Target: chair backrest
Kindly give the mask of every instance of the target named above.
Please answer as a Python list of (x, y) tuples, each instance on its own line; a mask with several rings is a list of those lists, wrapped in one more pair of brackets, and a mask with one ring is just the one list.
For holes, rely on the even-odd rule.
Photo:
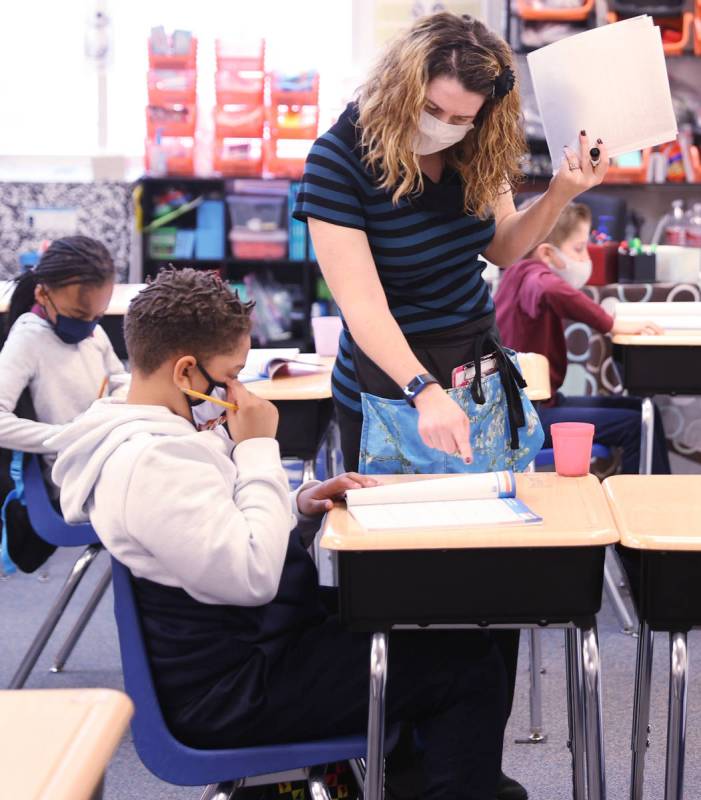
[(24, 465), (25, 497), (29, 519), (36, 533), (48, 543), (57, 546), (85, 546), (99, 543), (98, 537), (90, 524), (69, 525), (51, 503), (49, 495), (43, 476), (39, 457), (33, 454)]
[(187, 769), (183, 770), (183, 757), (187, 760), (189, 749), (180, 744), (170, 733), (163, 717), (157, 697), (147, 653), (129, 569), (112, 557), (112, 576), (114, 595), (114, 609), (118, 632), (125, 689), (135, 705), (135, 713), (132, 722), (132, 730), (135, 747), (139, 756), (148, 769), (162, 779), (181, 785), (197, 785), (196, 781), (188, 781)]
[(517, 355), (520, 368), (527, 385), (525, 392), (529, 399), (536, 401), (541, 401), (549, 399), (551, 395), (549, 368), (548, 358), (541, 354), (535, 353), (518, 353)]
[(183, 745), (169, 731), (160, 707), (149, 662), (130, 572), (124, 565), (112, 557), (112, 573), (115, 615), (118, 631), (125, 690), (134, 703), (135, 711), (131, 725), (135, 749), (145, 766), (158, 777), (173, 784), (184, 786), (196, 786), (233, 780), (245, 777), (283, 771), (362, 756), (365, 751), (365, 737), (346, 737), (318, 742), (212, 750), (200, 750)]

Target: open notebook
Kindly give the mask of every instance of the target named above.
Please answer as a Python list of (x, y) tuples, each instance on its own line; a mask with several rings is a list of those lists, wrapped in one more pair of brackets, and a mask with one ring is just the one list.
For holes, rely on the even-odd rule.
[(268, 378), (301, 376), (329, 372), (330, 368), (323, 364), (319, 364), (315, 355), (300, 355), (299, 349), (291, 348), (282, 348), (278, 349), (251, 349), (244, 368), (239, 375), (239, 380), (244, 383)]
[(543, 520), (516, 497), (516, 486), (513, 472), (501, 472), (460, 475), (350, 490), (346, 492), (347, 508), (365, 530), (411, 529), (437, 527), (471, 527), (540, 524)]

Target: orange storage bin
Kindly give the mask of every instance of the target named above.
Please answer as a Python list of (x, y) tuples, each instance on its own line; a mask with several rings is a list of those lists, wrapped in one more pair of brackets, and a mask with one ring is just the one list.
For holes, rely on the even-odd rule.
[(215, 108), (214, 112), (215, 138), (221, 139), (230, 138), (262, 138), (263, 134), (265, 113), (263, 106), (243, 107)]
[(246, 76), (238, 72), (225, 70), (216, 72), (216, 100), (218, 106), (237, 105), (262, 106), (264, 102), (264, 78), (262, 74), (258, 76)]
[[(654, 17), (654, 23), (662, 28), (663, 47), (665, 54), (673, 56), (680, 55), (684, 52), (691, 39), (691, 35), (694, 22), (694, 16), (691, 12), (686, 12), (677, 17)], [(614, 12), (608, 12), (607, 17), (609, 23), (614, 23), (620, 20), (619, 15)], [(677, 31), (679, 35), (672, 40), (669, 39), (665, 40), (665, 30), (670, 31)]]
[(147, 107), (147, 133), (149, 138), (154, 138), (159, 130), (164, 137), (192, 137), (195, 133), (197, 112), (196, 105), (189, 105), (175, 104), (173, 105), (151, 105)]
[(645, 183), (647, 180), (648, 167), (651, 150), (648, 148), (642, 151), (642, 164), (638, 167), (622, 167), (611, 163), (604, 179), (604, 183)]
[(694, 54), (701, 57), (701, 0), (696, 0), (695, 4), (693, 29), (694, 41)]
[(269, 123), (271, 137), (275, 139), (315, 139), (318, 134), (319, 112), (318, 106), (307, 106), (291, 108), (287, 106), (277, 106), (269, 110)]
[(585, 21), (594, 8), (595, 0), (584, 0), (581, 6), (573, 8), (540, 8), (536, 7), (528, 0), (517, 0), (517, 13), (523, 20), (530, 21), (559, 21), (566, 22)]
[(152, 140), (146, 140), (145, 165), (147, 172), (156, 167), (156, 148), (160, 147), (161, 151), (165, 154), (167, 175), (194, 175), (194, 141), (190, 138), (167, 137), (162, 139), (159, 146)]
[(694, 145), (690, 147), (690, 154), (692, 166), (694, 173), (694, 179), (696, 183), (701, 183), (701, 156), (699, 152), (699, 148)]
[(151, 69), (148, 73), (148, 95), (149, 103), (155, 105), (196, 104), (196, 70)]
[(150, 40), (148, 45), (149, 53), (149, 66), (153, 69), (195, 69), (197, 56), (197, 39), (192, 37), (188, 53), (184, 54), (162, 53), (154, 53), (152, 49)]
[(268, 139), (263, 142), (263, 160), (264, 172), (271, 177), (294, 179), (298, 179), (302, 177), (307, 154), (314, 140), (284, 140)]
[(244, 141), (238, 140), (216, 139), (214, 143), (213, 164), (214, 170), (228, 177), (260, 177), (262, 173), (263, 160), (262, 153), (262, 141), (258, 139)]
[(317, 72), (312, 71), (295, 75), (288, 75), (278, 72), (271, 72), (270, 77), (270, 93), (272, 106), (282, 105), (291, 106), (313, 106), (318, 105), (319, 87), (319, 76)]
[(215, 45), (217, 71), (230, 71), (234, 72), (249, 71), (256, 71), (263, 72), (265, 60), (265, 39), (247, 43), (243, 42), (227, 42), (218, 38)]

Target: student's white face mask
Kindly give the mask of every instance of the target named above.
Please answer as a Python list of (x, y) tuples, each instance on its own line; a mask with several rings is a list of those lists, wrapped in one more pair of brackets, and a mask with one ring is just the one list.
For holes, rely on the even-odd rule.
[(591, 276), (592, 270), (592, 262), (590, 259), (582, 260), (576, 260), (566, 255), (558, 248), (553, 248), (559, 260), (565, 263), (564, 269), (559, 269), (553, 266), (550, 267), (566, 281), (576, 289), (581, 289), (587, 282)]
[(468, 132), (474, 128), (474, 124), (457, 125), (445, 123), (425, 111), (421, 111), (417, 135), (414, 140), (413, 151), (418, 155), (428, 155), (446, 149), (462, 140)]

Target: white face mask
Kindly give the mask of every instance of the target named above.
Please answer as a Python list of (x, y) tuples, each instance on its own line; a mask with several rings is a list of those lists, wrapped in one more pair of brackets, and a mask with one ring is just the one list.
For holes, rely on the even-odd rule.
[(462, 140), (468, 132), (474, 128), (474, 124), (457, 125), (445, 123), (423, 110), (420, 115), (418, 132), (414, 140), (413, 151), (418, 155), (428, 155), (446, 149)]
[(565, 263), (564, 269), (559, 269), (551, 265), (551, 269), (561, 276), (566, 281), (576, 289), (581, 289), (587, 282), (591, 276), (592, 270), (592, 262), (590, 259), (582, 260), (576, 260), (566, 255), (559, 248), (554, 248), (558, 258)]

